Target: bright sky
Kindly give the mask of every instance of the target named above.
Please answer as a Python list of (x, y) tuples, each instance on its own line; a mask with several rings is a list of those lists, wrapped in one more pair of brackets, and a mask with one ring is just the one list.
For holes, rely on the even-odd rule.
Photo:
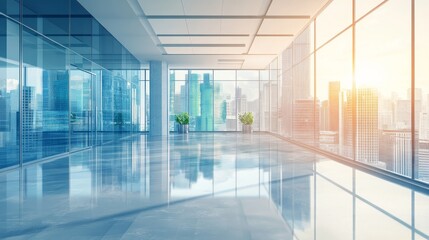
[[(398, 93), (401, 98), (406, 98), (408, 89), (411, 88), (411, 12), (410, 1), (398, 0), (391, 0), (386, 3), (356, 24), (356, 61), (355, 65), (357, 86), (376, 87), (384, 96), (390, 96), (392, 92)], [(329, 81), (342, 81), (342, 88), (350, 88), (352, 78), (352, 63), (351, 59), (352, 41), (352, 33), (350, 29), (317, 52), (317, 86), (319, 99), (327, 99)], [(427, 27), (429, 7), (429, 1), (423, 0), (416, 0), (416, 88), (422, 88), (425, 95), (429, 93), (429, 37)], [(348, 0), (335, 0), (332, 4), (332, 9), (328, 9), (327, 12), (333, 12), (341, 14), (325, 14), (320, 16), (317, 25), (317, 39), (328, 39), (336, 33), (331, 30), (345, 28), (349, 22), (349, 16), (344, 15), (344, 9), (349, 9)], [(365, 11), (375, 6), (381, 1), (365, 0), (357, 1), (358, 18)]]

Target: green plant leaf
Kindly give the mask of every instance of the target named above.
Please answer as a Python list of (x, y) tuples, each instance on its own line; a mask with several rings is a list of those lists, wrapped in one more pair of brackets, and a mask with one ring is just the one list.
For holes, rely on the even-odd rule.
[(238, 115), (240, 116), (238, 116), (241, 123), (245, 125), (252, 125), (254, 120), (253, 113), (251, 112), (245, 112), (241, 114)]
[(189, 123), (189, 114), (186, 112), (182, 112), (182, 113), (175, 115), (175, 121), (179, 124), (184, 125), (188, 125)]

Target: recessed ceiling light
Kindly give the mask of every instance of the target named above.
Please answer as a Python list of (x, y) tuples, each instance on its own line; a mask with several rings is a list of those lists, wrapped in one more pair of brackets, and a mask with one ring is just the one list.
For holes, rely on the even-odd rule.
[(229, 63), (227, 62), (234, 63), (241, 63), (245, 61), (244, 59), (218, 59), (218, 62), (221, 63)]

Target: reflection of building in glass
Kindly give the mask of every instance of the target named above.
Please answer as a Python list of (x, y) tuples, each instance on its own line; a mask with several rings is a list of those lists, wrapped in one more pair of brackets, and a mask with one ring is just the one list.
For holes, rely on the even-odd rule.
[[(49, 71), (43, 70), (43, 92), (42, 96), (43, 106), (43, 132), (52, 131), (68, 131), (68, 127), (69, 95), (69, 75), (67, 71)], [(71, 99), (70, 103), (73, 110), (74, 109), (76, 101), (80, 101), (80, 104), (82, 104), (82, 96), (78, 94), (79, 98)], [(70, 89), (71, 94), (75, 94), (74, 89)], [(57, 142), (60, 139), (56, 139)]]
[[(1, 90), (0, 91), (0, 132), (6, 132), (10, 131), (10, 98), (6, 93)], [(2, 143), (2, 139), (0, 139), (0, 146), (2, 146), (1, 141)]]
[(411, 176), (412, 167), (411, 166), (412, 162), (411, 143), (411, 130), (385, 130), (381, 132), (380, 143), (379, 161), (385, 163), (385, 169), (407, 176)]
[(356, 137), (356, 158), (357, 160), (372, 164), (378, 164), (379, 147), (378, 126), (378, 94), (376, 89), (370, 88), (358, 88), (356, 91)]
[(38, 131), (36, 123), (37, 114), (35, 110), (36, 108), (36, 102), (35, 87), (23, 86), (22, 95), (23, 100), (22, 107), (23, 112), (22, 115), (22, 145), (24, 153), (38, 153), (38, 145), (40, 137), (37, 135)]
[[(290, 168), (282, 168), (282, 179), (281, 184), (282, 192), (281, 190), (282, 204), (282, 215), (287, 222), (291, 225), (293, 219), (293, 224), (296, 228), (301, 229), (307, 229), (307, 228), (311, 221), (311, 212), (312, 208), (311, 203), (311, 181), (313, 173), (310, 170), (312, 169), (311, 162), (303, 162), (303, 169), (298, 173)], [(307, 169), (309, 170), (302, 170)]]
[[(293, 137), (298, 140), (305, 141), (313, 141), (314, 137), (315, 137), (315, 133), (319, 133), (319, 111), (318, 107), (315, 109), (314, 100), (310, 99), (299, 99), (294, 101), (293, 110)], [(317, 102), (316, 106), (319, 106)]]
[(205, 144), (194, 144), (195, 148), (188, 151), (184, 151), (178, 146), (177, 150), (174, 148), (177, 146), (173, 146), (170, 151), (170, 157), (172, 160), (170, 165), (171, 175), (171, 181), (174, 188), (191, 188), (193, 184), (194, 184), (203, 179), (208, 180), (212, 180), (214, 175), (214, 162), (212, 158), (214, 153), (213, 143), (208, 145), (206, 141)]

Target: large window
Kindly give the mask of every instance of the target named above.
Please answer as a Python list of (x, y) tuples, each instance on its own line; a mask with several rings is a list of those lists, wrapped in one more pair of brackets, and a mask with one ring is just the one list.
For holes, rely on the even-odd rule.
[[(349, 0), (333, 0), (293, 42), (282, 54), (282, 93), (279, 118), (281, 123), (280, 130), (281, 135), (341, 156), (406, 177), (429, 183), (429, 100), (428, 63), (429, 55), (427, 25), (427, 16), (429, 12), (429, 3), (422, 0), (357, 1)], [(270, 126), (270, 131), (277, 131)]]
[(0, 35), (2, 36), (0, 39), (0, 168), (8, 167), (19, 163), (19, 149), (20, 139), (18, 134), (19, 130), (18, 125), (20, 112), (19, 103), (20, 94), (19, 93), (19, 26), (15, 23), (1, 16), (0, 17)]
[(429, 2), (424, 0), (416, 0), (415, 3), (415, 56), (415, 82), (414, 103), (415, 113), (414, 111), (415, 135), (415, 150), (414, 157), (416, 161), (415, 172), (417, 179), (429, 183), (429, 72), (428, 68), (429, 50), (429, 34), (427, 30), (427, 23), (429, 20)]
[(37, 1), (25, 0), (8, 0), (0, 2), (0, 157), (0, 168), (16, 166), (29, 162), (59, 155), (116, 139), (146, 128), (139, 128), (143, 121), (140, 112), (144, 111), (144, 118), (148, 113), (147, 108), (141, 109), (141, 99), (146, 101), (148, 83), (145, 78), (143, 91), (140, 87), (140, 62), (75, 0), (59, 0), (51, 3), (49, 8)]
[[(348, 30), (325, 46), (317, 52), (317, 72), (316, 76), (317, 80), (317, 96), (316, 107), (319, 113), (318, 130), (315, 134), (318, 134), (318, 146), (323, 149), (349, 158), (353, 158), (352, 123), (352, 44), (352, 31)], [(337, 55), (337, 50), (343, 53)]]
[(411, 6), (410, 1), (398, 0), (392, 0), (383, 5), (380, 9), (373, 12), (356, 24), (356, 36), (355, 40), (356, 48), (355, 60), (356, 102), (356, 135), (355, 139), (356, 143), (355, 154), (356, 160), (406, 176), (411, 177), (412, 164), (411, 141), (411, 97), (410, 93), (411, 85), (411, 64), (410, 60), (411, 52)]
[[(182, 112), (188, 112), (190, 116), (190, 131), (241, 131), (241, 125), (238, 119), (238, 114), (246, 112), (252, 112), (254, 117), (253, 130), (257, 131), (262, 130), (270, 130), (261, 128), (261, 123), (262, 119), (261, 112), (260, 90), (263, 85), (266, 88), (267, 110), (266, 120), (273, 119), (269, 117), (270, 112), (269, 105), (271, 99), (269, 93), (270, 89), (269, 72), (257, 70), (171, 70), (170, 75), (170, 131), (176, 131), (176, 124), (174, 120), (175, 115)], [(266, 83), (260, 79), (265, 78)], [(272, 81), (277, 84), (277, 79)]]
[(69, 76), (67, 62), (67, 55), (65, 49), (34, 33), (30, 30), (25, 29), (23, 33), (23, 60), (24, 64), (23, 71), (22, 108), (22, 143), (24, 162), (29, 161), (66, 152), (69, 150), (69, 122), (82, 116), (72, 115), (76, 113), (69, 112)]

